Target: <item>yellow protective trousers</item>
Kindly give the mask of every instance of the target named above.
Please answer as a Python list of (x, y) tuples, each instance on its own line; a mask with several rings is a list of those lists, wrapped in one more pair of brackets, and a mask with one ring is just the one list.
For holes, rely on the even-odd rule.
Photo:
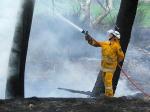
[(111, 72), (102, 72), (102, 76), (105, 88), (105, 96), (113, 97), (114, 93), (113, 95), (113, 90), (112, 83), (113, 73)]

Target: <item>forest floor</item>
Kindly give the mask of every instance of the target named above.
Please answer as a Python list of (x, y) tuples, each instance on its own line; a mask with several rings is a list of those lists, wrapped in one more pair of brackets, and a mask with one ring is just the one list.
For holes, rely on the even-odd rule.
[(150, 100), (142, 98), (135, 98), (127, 97), (113, 98), (103, 97), (104, 96), (97, 98), (36, 98), (36, 97), (24, 99), (20, 99), (4, 100), (0, 100), (0, 112), (150, 112)]

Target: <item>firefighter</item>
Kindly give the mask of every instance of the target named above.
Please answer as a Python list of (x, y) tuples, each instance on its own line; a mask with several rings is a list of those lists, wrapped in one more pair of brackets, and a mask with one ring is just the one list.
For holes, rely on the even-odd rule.
[(108, 39), (109, 37), (109, 41), (102, 41), (104, 42), (98, 41), (94, 39), (88, 34), (85, 35), (85, 39), (87, 40), (89, 44), (95, 47), (100, 47), (102, 48), (101, 53), (102, 57), (101, 62), (101, 68), (103, 81), (105, 88), (105, 96), (113, 97), (114, 94), (113, 93), (112, 81), (113, 75), (116, 69), (118, 63), (122, 61), (124, 58), (124, 54), (122, 50), (119, 42), (120, 38), (120, 33), (118, 31), (110, 30), (108, 32), (109, 34)]

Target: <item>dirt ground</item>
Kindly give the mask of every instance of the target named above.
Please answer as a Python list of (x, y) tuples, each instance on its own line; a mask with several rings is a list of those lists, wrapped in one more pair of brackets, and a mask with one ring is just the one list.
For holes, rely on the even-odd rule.
[(40, 98), (32, 97), (34, 98), (22, 99), (3, 100), (0, 100), (0, 112), (150, 112), (150, 100), (146, 100), (142, 99), (122, 97), (118, 98), (98, 97), (100, 98)]

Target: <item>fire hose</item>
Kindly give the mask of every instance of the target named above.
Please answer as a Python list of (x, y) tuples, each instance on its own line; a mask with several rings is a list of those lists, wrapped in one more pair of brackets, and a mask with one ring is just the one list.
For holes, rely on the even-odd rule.
[(144, 96), (150, 97), (150, 95), (147, 93), (140, 87), (136, 84), (134, 80), (129, 77), (129, 76), (122, 67), (118, 64), (118, 66), (121, 70), (123, 74), (134, 87), (142, 93), (143, 93)]

